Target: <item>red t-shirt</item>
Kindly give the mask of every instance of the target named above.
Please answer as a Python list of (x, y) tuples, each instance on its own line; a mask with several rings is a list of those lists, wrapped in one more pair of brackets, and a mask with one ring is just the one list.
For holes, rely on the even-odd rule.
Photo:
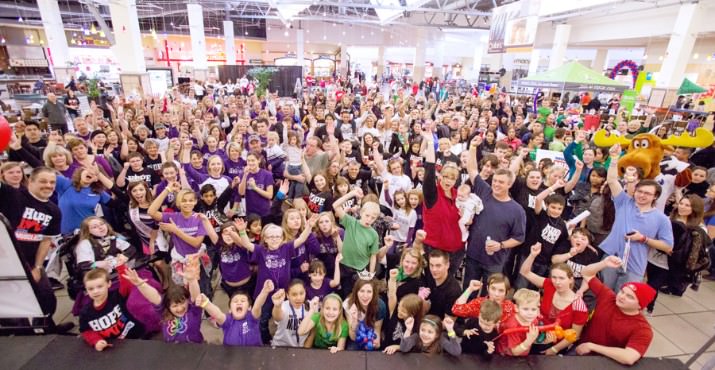
[(589, 283), (589, 288), (598, 298), (593, 316), (585, 328), (579, 342), (590, 342), (608, 347), (631, 348), (637, 351), (644, 356), (653, 338), (653, 332), (651, 326), (642, 314), (634, 315), (626, 315), (616, 305), (616, 294), (596, 278), (592, 278)]
[[(498, 353), (504, 356), (514, 356), (511, 351), (511, 349), (516, 347), (526, 339), (527, 332), (519, 332), (503, 335), (497, 341), (496, 348)], [(526, 327), (517, 321), (516, 315), (511, 315), (506, 321), (501, 323), (500, 328), (499, 327), (501, 333), (507, 329), (521, 327)], [(530, 350), (527, 350), (518, 356), (528, 356)], [(538, 324), (538, 320), (534, 320), (534, 324)]]
[(585, 303), (582, 299), (578, 299), (572, 302), (573, 303), (562, 310), (560, 310), (553, 305), (553, 300), (556, 290), (550, 278), (545, 278), (543, 286), (543, 295), (540, 308), (543, 321), (545, 325), (552, 324), (558, 319), (560, 326), (564, 329), (570, 329), (574, 324), (579, 325), (585, 325), (588, 319), (588, 309)]
[[(455, 303), (452, 308), (452, 312), (456, 317), (471, 318), (478, 318), (480, 313), (481, 304), (489, 298), (487, 297), (478, 297), (464, 304), (459, 304)], [(502, 312), (500, 323), (504, 323), (507, 319), (513, 315), (516, 310), (513, 302), (507, 299), (504, 299), (501, 304)]]

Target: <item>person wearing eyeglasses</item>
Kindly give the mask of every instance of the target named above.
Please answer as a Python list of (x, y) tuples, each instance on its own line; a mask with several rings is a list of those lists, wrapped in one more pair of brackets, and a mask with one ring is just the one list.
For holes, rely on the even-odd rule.
[(639, 282), (643, 281), (645, 274), (649, 249), (655, 249), (666, 254), (672, 253), (674, 241), (672, 229), (669, 218), (654, 205), (663, 190), (656, 180), (644, 179), (638, 182), (632, 195), (625, 191), (618, 178), (618, 161), (621, 151), (620, 145), (614, 145), (609, 152), (611, 159), (607, 174), (607, 183), (611, 191), (615, 207), (615, 220), (610, 233), (598, 247), (608, 256), (617, 256), (623, 260), (623, 267), (615, 268), (606, 268), (602, 271), (603, 283), (614, 291), (627, 282)]

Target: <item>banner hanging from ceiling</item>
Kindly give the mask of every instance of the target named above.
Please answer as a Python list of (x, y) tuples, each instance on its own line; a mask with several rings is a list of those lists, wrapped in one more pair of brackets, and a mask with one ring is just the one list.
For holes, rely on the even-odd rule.
[(519, 52), (528, 51), (532, 48), (535, 40), (538, 23), (538, 18), (534, 10), (539, 3), (535, 1), (517, 2), (495, 8), (492, 12), (489, 39), (488, 53), (492, 54), (519, 51)]

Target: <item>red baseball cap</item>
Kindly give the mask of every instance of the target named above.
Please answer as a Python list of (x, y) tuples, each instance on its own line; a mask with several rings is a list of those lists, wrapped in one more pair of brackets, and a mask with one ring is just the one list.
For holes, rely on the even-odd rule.
[(650, 302), (652, 302), (656, 295), (656, 291), (652, 287), (645, 283), (639, 282), (629, 282), (624, 284), (621, 288), (622, 289), (627, 287), (633, 291), (637, 298), (641, 309), (645, 308)]

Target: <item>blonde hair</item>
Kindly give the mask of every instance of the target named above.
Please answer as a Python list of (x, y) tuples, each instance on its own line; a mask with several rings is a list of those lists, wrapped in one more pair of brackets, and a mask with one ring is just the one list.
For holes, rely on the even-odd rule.
[(182, 189), (177, 193), (176, 198), (176, 202), (179, 203), (183, 201), (185, 196), (189, 195), (193, 196), (196, 201), (197, 199), (196, 193), (193, 190), (189, 189)]
[(513, 297), (513, 300), (517, 306), (527, 305), (527, 304), (535, 302), (538, 304), (541, 298), (540, 293), (536, 291), (524, 288), (520, 288), (522, 289), (517, 290)]
[(46, 166), (50, 168), (54, 168), (51, 159), (53, 156), (60, 155), (64, 155), (67, 160), (67, 165), (70, 165), (73, 161), (71, 153), (66, 149), (61, 146), (54, 144), (49, 144), (45, 149), (43, 153), (43, 160)]
[(364, 213), (371, 212), (377, 213), (379, 216), (380, 210), (380, 208), (378, 203), (370, 201), (368, 201), (362, 205), (360, 212), (361, 217)]

